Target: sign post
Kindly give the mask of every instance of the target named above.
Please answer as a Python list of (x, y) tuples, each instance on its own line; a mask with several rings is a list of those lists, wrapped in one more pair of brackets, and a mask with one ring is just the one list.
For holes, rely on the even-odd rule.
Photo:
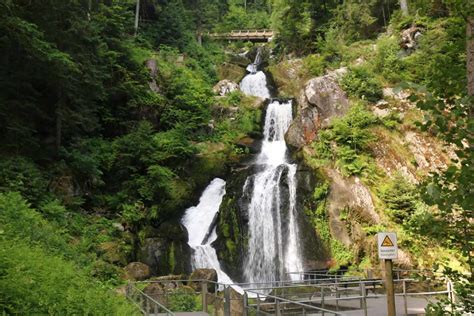
[(397, 259), (398, 255), (397, 238), (396, 233), (381, 232), (377, 234), (378, 247), (378, 251), (379, 259), (384, 260), (385, 270), (385, 284), (386, 288), (387, 302), (388, 316), (396, 316), (395, 299), (394, 287), (393, 278), (393, 264), (392, 259)]

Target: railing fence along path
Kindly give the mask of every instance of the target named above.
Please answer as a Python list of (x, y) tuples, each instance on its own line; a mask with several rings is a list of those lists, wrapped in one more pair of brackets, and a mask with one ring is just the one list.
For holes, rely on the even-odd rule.
[[(127, 297), (137, 304), (144, 315), (175, 315), (168, 304), (170, 297), (181, 294), (166, 290), (158, 294), (150, 295), (139, 289), (151, 284), (161, 284), (163, 289), (176, 289), (183, 285), (193, 284), (196, 290), (191, 294), (200, 300), (200, 311), (214, 315), (242, 315), (246, 316), (257, 315), (343, 315), (350, 311), (352, 315), (370, 315), (371, 309), (376, 308), (377, 299), (385, 297), (384, 281), (379, 278), (368, 278), (356, 275), (352, 276), (322, 273), (308, 273), (294, 272), (302, 275), (302, 281), (281, 281), (246, 284), (234, 284), (230, 285), (206, 280), (164, 280), (129, 283), (127, 290)], [(409, 315), (409, 302), (415, 297), (439, 299), (442, 295), (453, 301), (454, 293), (451, 281), (436, 278), (433, 272), (424, 273), (432, 276), (419, 279), (400, 277), (412, 272), (421, 273), (416, 271), (399, 270), (398, 277), (394, 279), (397, 297), (401, 297), (401, 302), (396, 308), (405, 315)], [(237, 295), (233, 288), (244, 289), (243, 295)], [(367, 274), (372, 276), (380, 271), (373, 270), (371, 274)]]

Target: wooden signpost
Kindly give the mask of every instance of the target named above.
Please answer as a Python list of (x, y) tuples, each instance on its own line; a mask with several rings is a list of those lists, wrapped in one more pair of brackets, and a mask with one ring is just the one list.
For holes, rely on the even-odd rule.
[(385, 270), (385, 280), (387, 299), (388, 316), (396, 316), (395, 299), (394, 287), (393, 278), (393, 264), (392, 260), (397, 259), (398, 255), (397, 238), (396, 233), (382, 232), (377, 234), (378, 251), (379, 259), (384, 260)]

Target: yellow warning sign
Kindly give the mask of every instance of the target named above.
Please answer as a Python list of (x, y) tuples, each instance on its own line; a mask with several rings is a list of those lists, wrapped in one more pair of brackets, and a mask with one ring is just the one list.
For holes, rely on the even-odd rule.
[(394, 245), (392, 241), (389, 237), (390, 236), (386, 235), (381, 245), (383, 247), (394, 247)]

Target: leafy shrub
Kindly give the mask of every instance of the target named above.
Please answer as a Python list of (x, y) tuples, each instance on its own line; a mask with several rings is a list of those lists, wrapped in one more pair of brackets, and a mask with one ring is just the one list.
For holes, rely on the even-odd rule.
[(385, 202), (389, 215), (398, 223), (402, 223), (414, 213), (416, 209), (416, 204), (419, 199), (419, 195), (416, 191), (414, 186), (405, 179), (401, 174), (397, 174), (395, 177), (385, 184), (380, 187), (379, 191), (381, 199)]
[(393, 82), (397, 82), (404, 79), (405, 70), (405, 66), (403, 61), (400, 55), (400, 49), (397, 38), (384, 36), (380, 38), (377, 42), (377, 53), (375, 57), (374, 64), (374, 68), (380, 72), (386, 80)]
[(308, 76), (310, 76), (314, 77), (323, 75), (326, 66), (324, 57), (319, 55), (310, 55), (305, 58), (304, 57), (303, 64), (304, 70)]
[(170, 309), (173, 311), (188, 312), (195, 311), (197, 306), (195, 296), (192, 289), (184, 288), (179, 288), (173, 292), (170, 296)]
[(0, 241), (0, 286), (0, 295), (3, 299), (0, 303), (0, 310), (5, 314), (36, 315), (69, 315), (73, 314), (80, 315), (140, 315), (137, 311), (122, 298), (117, 297), (105, 287), (90, 278), (73, 264), (58, 256), (50, 255), (39, 246), (32, 246), (21, 240), (6, 240), (1, 236)]
[(342, 78), (340, 83), (345, 91), (349, 94), (353, 96), (368, 100), (368, 101), (375, 102), (381, 98), (382, 98), (382, 86), (380, 82), (376, 79), (372, 71), (370, 71), (367, 67), (361, 66), (352, 67), (348, 73)]
[(37, 205), (44, 199), (47, 194), (47, 187), (48, 183), (34, 162), (28, 159), (21, 157), (0, 159), (0, 192), (16, 191), (21, 193), (28, 201)]
[(322, 162), (334, 159), (338, 168), (347, 176), (354, 175), (360, 175), (373, 168), (372, 159), (363, 151), (368, 149), (368, 145), (376, 139), (375, 135), (371, 132), (370, 127), (379, 122), (378, 119), (370, 112), (364, 109), (361, 104), (356, 104), (351, 109), (349, 113), (344, 117), (340, 119), (334, 120), (332, 126), (326, 130), (321, 131), (318, 137), (318, 141), (313, 144), (316, 154), (316, 159)]

